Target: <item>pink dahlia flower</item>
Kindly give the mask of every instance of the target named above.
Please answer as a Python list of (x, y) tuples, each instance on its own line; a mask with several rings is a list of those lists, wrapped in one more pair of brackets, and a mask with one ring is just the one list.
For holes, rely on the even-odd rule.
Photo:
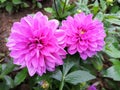
[(102, 22), (101, 22), (97, 20), (93, 20), (92, 18), (92, 14), (86, 15), (83, 13), (78, 14), (74, 15), (74, 17), (68, 16), (66, 20), (62, 21), (62, 26), (60, 28), (65, 31), (66, 31), (67, 37), (66, 44), (67, 42), (68, 51), (71, 55), (76, 54), (74, 53), (79, 52), (80, 55), (83, 60), (85, 60), (88, 58), (86, 57), (91, 57), (96, 54), (97, 51), (101, 51), (103, 47), (105, 44), (104, 39), (106, 35), (105, 36), (104, 28)]
[(29, 15), (21, 19), (20, 22), (15, 22), (13, 25), (10, 36), (8, 39), (8, 41), (7, 45), (9, 48), (10, 52), (10, 56), (14, 58), (14, 64), (21, 65), (21, 67), (27, 67), (29, 72), (30, 76), (32, 76), (36, 73), (40, 75), (41, 76), (44, 72), (45, 74), (47, 69), (49, 71), (53, 71), (55, 70), (55, 66), (60, 65), (64, 64), (63, 63), (62, 59), (65, 58), (66, 53), (64, 49), (63, 49), (65, 46), (65, 41), (64, 37), (66, 36), (63, 30), (57, 29), (59, 22), (56, 20), (48, 20), (48, 17), (44, 15), (40, 12), (37, 12), (33, 17)]

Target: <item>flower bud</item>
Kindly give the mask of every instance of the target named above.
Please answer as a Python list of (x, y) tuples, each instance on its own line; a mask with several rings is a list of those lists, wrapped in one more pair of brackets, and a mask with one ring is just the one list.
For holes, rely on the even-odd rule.
[(94, 85), (90, 85), (92, 86), (89, 86), (87, 90), (97, 90), (95, 86)]
[(113, 3), (113, 0), (105, 0), (109, 3)]
[(77, 13), (81, 13), (82, 11), (83, 10), (77, 9)]
[(43, 81), (41, 87), (44, 89), (48, 89), (49, 87), (49, 83), (47, 81)]

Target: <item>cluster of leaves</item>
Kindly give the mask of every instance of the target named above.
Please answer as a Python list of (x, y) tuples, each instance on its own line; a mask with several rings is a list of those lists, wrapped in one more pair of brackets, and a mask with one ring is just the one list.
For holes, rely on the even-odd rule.
[(52, 14), (52, 17), (50, 18), (55, 18), (61, 21), (61, 20), (65, 19), (68, 15), (72, 15), (76, 13), (76, 7), (75, 9), (76, 5), (75, 4), (71, 4), (70, 5), (69, 0), (53, 0), (53, 4), (52, 7), (50, 7), (44, 8), (45, 11)]
[(27, 74), (27, 69), (24, 69), (22, 70), (18, 73), (16, 75), (13, 80), (12, 76), (8, 73), (14, 72), (14, 70), (16, 66), (10, 61), (9, 62), (2, 64), (0, 64), (0, 89), (3, 90), (9, 90), (9, 89), (17, 86), (18, 85), (22, 82), (24, 82), (22, 81), (26, 78)]
[[(69, 84), (72, 84), (76, 87), (72, 87), (72, 89), (71, 90), (75, 90), (78, 88), (85, 88), (85, 85), (78, 85), (79, 83), (83, 83), (90, 80), (95, 79), (95, 76), (91, 74), (90, 73), (88, 70), (84, 70), (80, 69), (82, 67), (78, 64), (80, 64), (79, 56), (77, 55), (73, 56), (75, 57), (70, 56), (69, 55), (65, 61), (64, 65), (62, 67), (58, 67), (55, 72), (51, 73), (53, 72), (45, 74), (42, 76), (41, 77), (36, 75), (33, 77), (29, 77), (27, 72), (28, 72), (26, 68), (21, 70), (11, 62), (12, 60), (6, 63), (2, 64), (0, 64), (0, 86), (1, 90), (8, 90), (14, 88), (23, 83), (23, 84), (27, 84), (28, 85), (30, 89), (37, 90), (57, 90), (59, 89), (59, 85), (60, 81), (62, 86), (63, 87), (64, 84), (66, 86), (64, 87), (68, 90), (70, 90), (70, 89)], [(25, 80), (28, 80), (26, 83)], [(60, 88), (60, 90), (62, 90), (62, 88)]]
[[(53, 7), (48, 7), (44, 9), (46, 11), (50, 13), (51, 13), (51, 18), (55, 18), (61, 21), (61, 20), (65, 19), (68, 15), (73, 15), (76, 13), (85, 12), (86, 14), (91, 13), (93, 13), (94, 17), (94, 19), (98, 19), (103, 22), (105, 31), (106, 31), (106, 36), (105, 40), (106, 44), (102, 52), (100, 52), (95, 56), (86, 60), (86, 61), (81, 60), (78, 54), (76, 54), (72, 56), (68, 55), (63, 66), (58, 67), (55, 72), (48, 72), (42, 76), (41, 77), (36, 75), (33, 77), (29, 77), (26, 69), (19, 70), (16, 66), (9, 62), (4, 64), (0, 64), (0, 88), (2, 88), (2, 90), (8, 90), (11, 88), (17, 87), (18, 85), (27, 84), (31, 90), (81, 90), (85, 90), (92, 84), (96, 85), (98, 89), (99, 90), (118, 90), (118, 88), (120, 84), (120, 37), (120, 4), (119, 0), (118, 1), (106, 0), (79, 0), (74, 3), (69, 3), (69, 0), (53, 0)], [(14, 73), (16, 74), (12, 75), (10, 75)], [(18, 72), (17, 74), (15, 73)]]
[(24, 0), (0, 0), (0, 9), (2, 10), (6, 10), (10, 15), (12, 12), (16, 12), (20, 9), (29, 8), (35, 8), (36, 7), (41, 8), (42, 7), (41, 3), (36, 0), (30, 0), (32, 1)]

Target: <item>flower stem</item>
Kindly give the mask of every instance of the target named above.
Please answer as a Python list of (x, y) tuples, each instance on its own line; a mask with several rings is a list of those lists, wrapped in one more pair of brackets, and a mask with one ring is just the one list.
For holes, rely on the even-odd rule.
[(64, 13), (67, 1), (68, 0), (65, 0), (64, 6), (62, 12), (63, 13)]
[(53, 0), (54, 5), (57, 16), (60, 17), (57, 9), (56, 0)]
[(59, 89), (59, 90), (63, 90), (64, 84), (64, 78), (65, 78), (63, 74), (61, 83)]

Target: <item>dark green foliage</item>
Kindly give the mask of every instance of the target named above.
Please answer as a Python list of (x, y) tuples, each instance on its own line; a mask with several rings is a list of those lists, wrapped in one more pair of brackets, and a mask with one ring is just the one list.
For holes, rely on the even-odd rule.
[(17, 12), (21, 9), (32, 8), (30, 9), (34, 8), (39, 7), (37, 8), (42, 8), (42, 7), (41, 3), (36, 0), (0, 0), (0, 10), (5, 10), (10, 14), (14, 12)]

